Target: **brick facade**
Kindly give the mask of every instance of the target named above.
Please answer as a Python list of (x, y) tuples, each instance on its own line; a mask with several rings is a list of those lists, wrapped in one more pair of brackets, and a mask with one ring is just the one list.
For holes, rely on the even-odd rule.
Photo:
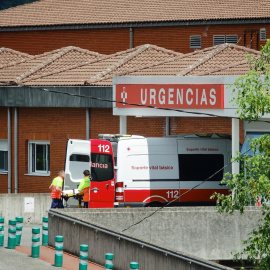
[[(18, 108), (18, 171), (19, 193), (40, 193), (49, 192), (48, 188), (53, 177), (56, 176), (58, 170), (64, 168), (66, 141), (69, 138), (86, 139), (86, 127), (85, 123), (86, 115), (85, 109), (81, 109), (43, 108)], [(29, 140), (41, 140), (50, 141), (50, 165), (51, 176), (36, 176), (28, 174), (28, 144)], [(0, 175), (0, 179), (1, 183), (0, 188), (0, 193), (7, 193), (8, 185), (8, 179), (7, 175)], [(12, 193), (15, 193), (14, 172), (14, 151), (12, 151)], [(14, 149), (14, 110), (12, 110), (11, 118), (12, 120), (12, 149)], [(7, 125), (7, 117), (1, 117), (0, 123), (1, 127)], [(7, 139), (7, 130), (5, 134), (0, 133), (0, 139)], [(7, 108), (1, 108), (3, 114), (7, 113)]]
[[(49, 192), (48, 187), (59, 169), (64, 168), (66, 141), (69, 138), (86, 139), (86, 108), (18, 108), (18, 159), (19, 193), (38, 193)], [(130, 45), (130, 28), (105, 28), (103, 29), (55, 30), (37, 31), (6, 31), (0, 32), (0, 46), (31, 54), (38, 54), (68, 46), (74, 46), (105, 54), (109, 54), (128, 49)], [(189, 47), (189, 40), (191, 35), (202, 35), (202, 48), (213, 47), (213, 35), (238, 35), (239, 45), (251, 47), (251, 39), (250, 34), (246, 34), (246, 44), (244, 44), (244, 31), (256, 30), (260, 33), (260, 28), (266, 28), (266, 38), (270, 29), (269, 24), (239, 24), (235, 25), (217, 25), (154, 27), (140, 27), (134, 28), (134, 47), (147, 43), (152, 44), (179, 52), (186, 53), (195, 51)], [(171, 117), (170, 122), (170, 134), (201, 133), (220, 133), (231, 134), (231, 120), (226, 118), (182, 117)], [(36, 176), (28, 174), (28, 140), (50, 140), (50, 176)], [(166, 119), (161, 117), (127, 117), (127, 133), (146, 136), (161, 137), (166, 135)], [(90, 138), (98, 138), (99, 133), (119, 133), (119, 116), (112, 116), (112, 109), (104, 109), (90, 108)], [(7, 108), (1, 107), (0, 112), (0, 139), (7, 139)], [(12, 194), (14, 190), (14, 109), (12, 109)], [(8, 193), (8, 176), (0, 173), (0, 193)], [(252, 39), (252, 48), (257, 49), (257, 38), (255, 35)], [(244, 130), (241, 122), (240, 135), (240, 140), (243, 144)], [(266, 42), (258, 40), (259, 50)]]
[[(110, 54), (130, 48), (130, 28), (105, 28), (101, 29), (56, 30), (30, 31), (0, 32), (0, 47), (10, 48), (22, 52), (32, 54), (39, 54), (64, 47), (69, 46), (75, 46), (104, 54)], [(186, 26), (134, 27), (134, 39), (133, 43), (134, 47), (145, 44), (152, 44), (182, 53), (188, 53), (194, 51), (189, 45), (190, 36), (195, 35), (201, 35), (202, 43), (202, 48), (213, 47), (213, 35), (238, 35), (239, 45), (257, 49), (257, 36), (250, 37), (250, 33), (246, 33), (246, 45), (244, 42), (244, 31), (257, 31), (260, 35), (260, 28), (266, 28), (266, 38), (270, 30), (269, 24), (224, 24), (220, 25), (208, 25)], [(261, 47), (266, 41), (260, 41), (260, 36), (259, 34), (258, 47), (259, 51)]]
[[(64, 168), (66, 143), (67, 138), (86, 139), (86, 108), (18, 108), (18, 183), (19, 193), (45, 193), (50, 192), (48, 188), (54, 176), (56, 176), (58, 170)], [(226, 118), (214, 118), (194, 117), (180, 118), (172, 117), (170, 120), (170, 135), (189, 133), (222, 133), (231, 134), (231, 120)], [(50, 141), (50, 176), (37, 176), (28, 174), (28, 142), (32, 140)], [(127, 133), (151, 137), (161, 137), (166, 135), (166, 119), (163, 117), (127, 117)], [(114, 134), (119, 133), (119, 116), (112, 116), (112, 109), (100, 109), (92, 108), (90, 111), (90, 138), (98, 138), (99, 133), (110, 133)], [(2, 128), (0, 134), (0, 139), (7, 139), (7, 108), (0, 108), (0, 125)], [(8, 189), (8, 178), (7, 174), (0, 174), (0, 193), (7, 193)], [(12, 152), (12, 193), (15, 193), (14, 172), (14, 150)], [(12, 150), (14, 147), (14, 109), (11, 110), (12, 134)], [(241, 142), (243, 142), (243, 124), (240, 131)]]
[(0, 47), (4, 47), (31, 54), (39, 54), (57, 49), (68, 46), (74, 46), (104, 54), (109, 54), (128, 49), (129, 47), (129, 28), (123, 28), (111, 29), (107, 28), (105, 29), (96, 29), (74, 30), (64, 30), (42, 31), (30, 31), (0, 32)]

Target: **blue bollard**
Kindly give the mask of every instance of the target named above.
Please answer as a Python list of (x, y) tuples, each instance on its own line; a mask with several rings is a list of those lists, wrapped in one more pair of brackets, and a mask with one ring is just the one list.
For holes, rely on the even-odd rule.
[(11, 249), (15, 249), (16, 245), (16, 220), (14, 219), (10, 219), (9, 221), (8, 238), (8, 247), (6, 248)]
[(44, 246), (48, 246), (48, 217), (43, 217), (42, 235), (42, 245)]
[(3, 247), (4, 245), (4, 217), (0, 217), (0, 247)]
[(32, 230), (32, 249), (31, 249), (32, 251), (31, 256), (34, 258), (39, 258), (40, 250), (40, 246), (39, 248), (40, 242), (40, 228), (38, 227), (33, 227)]
[(62, 267), (63, 261), (63, 236), (55, 236), (55, 265), (53, 266), (58, 267)]
[(21, 238), (22, 231), (23, 225), (23, 217), (16, 217), (16, 246), (20, 246)]
[(87, 270), (88, 262), (88, 245), (80, 245), (80, 257), (79, 270)]
[(113, 267), (113, 263), (112, 261), (114, 257), (114, 254), (110, 253), (106, 253), (105, 256), (106, 261), (105, 266), (105, 268), (106, 270), (114, 268)]

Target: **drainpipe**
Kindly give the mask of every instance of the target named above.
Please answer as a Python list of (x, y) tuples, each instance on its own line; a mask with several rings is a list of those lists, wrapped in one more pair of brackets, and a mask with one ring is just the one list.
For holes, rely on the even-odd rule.
[(90, 109), (88, 108), (86, 108), (86, 139), (89, 140), (90, 138), (90, 133), (89, 135), (90, 127)]
[(19, 193), (18, 192), (18, 112), (17, 108), (15, 108), (14, 113), (14, 168), (15, 186), (15, 194)]
[(131, 50), (134, 46), (134, 28), (132, 27), (130, 27), (130, 48)]
[(9, 194), (12, 193), (11, 184), (12, 184), (11, 180), (12, 175), (11, 168), (11, 109), (12, 108), (8, 107), (8, 192)]
[(166, 117), (166, 136), (169, 136), (170, 134), (170, 117)]

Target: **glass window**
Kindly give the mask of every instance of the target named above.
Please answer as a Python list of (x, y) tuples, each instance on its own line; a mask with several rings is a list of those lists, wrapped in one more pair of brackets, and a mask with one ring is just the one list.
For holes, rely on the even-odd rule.
[[(223, 178), (224, 156), (221, 154), (179, 154), (179, 159), (180, 181), (203, 181), (207, 179), (214, 174), (214, 176), (208, 181), (221, 181)], [(219, 171), (216, 175), (215, 173), (218, 171)], [(222, 169), (221, 171), (218, 170)]]
[(8, 152), (6, 151), (1, 151), (0, 149), (0, 171), (8, 171)]
[(8, 144), (7, 140), (0, 140), (0, 172), (7, 172), (8, 170)]
[(112, 155), (100, 154), (95, 153), (91, 153), (91, 163), (90, 161), (91, 168), (91, 172), (92, 180), (95, 181), (103, 181), (112, 180), (114, 177), (113, 159)]
[(49, 142), (45, 141), (30, 141), (29, 144), (29, 173), (37, 174), (41, 173), (42, 174), (46, 173), (46, 174), (50, 173), (50, 146)]
[(70, 157), (70, 161), (85, 162), (89, 162), (89, 156), (87, 155), (76, 154), (72, 154)]

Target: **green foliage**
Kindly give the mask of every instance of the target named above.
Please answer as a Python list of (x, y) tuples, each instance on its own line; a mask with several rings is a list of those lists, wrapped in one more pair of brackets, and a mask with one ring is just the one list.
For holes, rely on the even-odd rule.
[(253, 139), (250, 143), (250, 148), (253, 152), (257, 152), (257, 155), (251, 156), (238, 154), (238, 156), (233, 160), (241, 164), (240, 173), (233, 175), (229, 173), (226, 175), (222, 182), (229, 186), (230, 186), (230, 194), (227, 195), (215, 193), (211, 198), (217, 198), (218, 211), (232, 213), (237, 210), (243, 213), (246, 206), (257, 204), (257, 199), (260, 198), (262, 214), (262, 218), (258, 223), (257, 227), (249, 234), (249, 238), (243, 241), (244, 249), (234, 255), (234, 260), (241, 260), (245, 257), (261, 270), (270, 270), (270, 209), (268, 205), (270, 201), (270, 135), (264, 135), (259, 138)]
[[(215, 193), (211, 198), (217, 198), (218, 211), (232, 213), (236, 210), (243, 214), (246, 206), (253, 205), (257, 203), (258, 198), (260, 198), (262, 218), (258, 223), (256, 227), (243, 242), (244, 246), (243, 250), (234, 255), (234, 260), (242, 260), (245, 258), (250, 261), (260, 270), (270, 270), (270, 173), (270, 135), (264, 135), (255, 139), (250, 142), (250, 149), (257, 154), (252, 156), (239, 154), (232, 162), (239, 162), (240, 166), (240, 174), (227, 174), (222, 182), (231, 188), (228, 196)], [(234, 84), (234, 88), (235, 98), (231, 101), (238, 106), (238, 114), (241, 119), (249, 122), (258, 120), (267, 113), (270, 113), (270, 84), (269, 80), (270, 40), (267, 40), (266, 45), (262, 48), (262, 52), (261, 56), (256, 58), (249, 56), (248, 59), (250, 67), (250, 71), (244, 76), (240, 77)]]
[(36, 1), (38, 0), (3, 0), (5, 1), (0, 1), (0, 10), (9, 9), (7, 8), (14, 7), (28, 3), (31, 3)]
[(261, 56), (257, 58), (248, 55), (249, 66), (250, 64), (250, 71), (245, 75), (236, 80), (234, 84), (235, 88), (233, 90), (236, 96), (232, 100), (238, 107), (238, 113), (240, 118), (251, 122), (251, 121), (260, 119), (263, 115), (270, 112), (270, 87), (269, 76), (270, 68), (269, 70), (270, 50), (270, 40), (266, 40), (268, 41), (261, 51)]

